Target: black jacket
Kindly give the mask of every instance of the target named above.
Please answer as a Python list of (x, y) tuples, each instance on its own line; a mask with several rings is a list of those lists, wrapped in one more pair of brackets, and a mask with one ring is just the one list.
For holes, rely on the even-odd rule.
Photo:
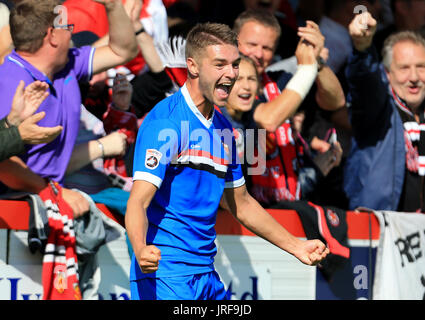
[(13, 126), (11, 128), (7, 128), (5, 124), (5, 120), (4, 118), (0, 120), (0, 162), (11, 157), (19, 154), (25, 151), (23, 142), (20, 135), (17, 127)]

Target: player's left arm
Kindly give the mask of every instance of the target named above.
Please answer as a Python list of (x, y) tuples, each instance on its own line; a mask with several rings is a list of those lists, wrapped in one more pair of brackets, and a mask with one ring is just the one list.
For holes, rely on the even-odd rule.
[(266, 240), (293, 255), (306, 265), (315, 265), (325, 258), (330, 250), (319, 240), (308, 240), (306, 241), (299, 239), (291, 234), (270, 215), (248, 192), (245, 185), (235, 188), (224, 189), (226, 201), (231, 212), (240, 223), (256, 235)]

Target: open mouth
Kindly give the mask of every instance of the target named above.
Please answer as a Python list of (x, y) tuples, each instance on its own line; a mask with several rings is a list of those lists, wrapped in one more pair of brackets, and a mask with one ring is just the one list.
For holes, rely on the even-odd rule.
[(221, 98), (227, 98), (230, 93), (230, 92), (232, 88), (233, 83), (221, 83), (223, 84), (218, 84), (216, 87), (217, 91), (219, 94)]
[(409, 86), (408, 89), (409, 93), (412, 94), (418, 94), (420, 92), (421, 88), (422, 87), (416, 86)]
[(239, 94), (238, 97), (240, 99), (243, 101), (247, 102), (251, 99), (252, 95), (253, 94), (247, 93), (243, 94)]

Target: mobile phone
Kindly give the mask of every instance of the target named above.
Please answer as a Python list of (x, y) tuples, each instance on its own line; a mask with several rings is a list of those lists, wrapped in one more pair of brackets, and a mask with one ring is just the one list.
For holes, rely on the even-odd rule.
[(331, 128), (333, 129), (330, 129), (327, 135), (327, 139), (325, 139), (329, 144), (333, 145), (337, 140), (337, 134), (335, 128)]

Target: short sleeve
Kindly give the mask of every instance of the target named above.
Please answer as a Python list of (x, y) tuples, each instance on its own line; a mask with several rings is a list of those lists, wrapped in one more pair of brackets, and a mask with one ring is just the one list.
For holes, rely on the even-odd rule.
[(236, 188), (241, 186), (245, 184), (245, 181), (241, 165), (239, 156), (238, 156), (236, 144), (234, 136), (232, 136), (232, 147), (230, 148), (229, 153), (231, 152), (230, 158), (231, 158), (225, 178), (225, 188)]
[(146, 122), (146, 118), (139, 130), (136, 142), (133, 166), (133, 181), (142, 180), (150, 182), (159, 189), (165, 176), (167, 168), (173, 159), (177, 156), (179, 148), (179, 131), (173, 123), (163, 119)]
[(90, 81), (93, 74), (93, 60), (95, 48), (88, 46), (82, 46), (84, 47), (70, 49), (69, 55), (70, 61), (72, 64), (72, 68), (79, 82), (80, 81)]

